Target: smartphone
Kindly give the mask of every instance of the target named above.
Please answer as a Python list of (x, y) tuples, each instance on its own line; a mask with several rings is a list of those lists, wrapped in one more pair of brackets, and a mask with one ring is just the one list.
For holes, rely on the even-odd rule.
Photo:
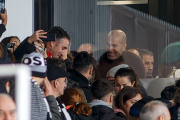
[(47, 38), (41, 38), (42, 41), (55, 41), (56, 39), (56, 33), (48, 33), (44, 36), (47, 36)]
[(14, 47), (15, 43), (8, 43), (7, 45), (7, 49), (11, 51), (12, 49), (13, 51)]
[(3, 13), (5, 12), (5, 0), (0, 0), (0, 12)]

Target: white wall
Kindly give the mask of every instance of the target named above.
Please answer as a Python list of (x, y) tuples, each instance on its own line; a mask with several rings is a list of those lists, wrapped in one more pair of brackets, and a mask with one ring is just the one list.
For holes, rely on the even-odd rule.
[(28, 36), (32, 35), (33, 31), (33, 27), (34, 25), (33, 21), (34, 14), (33, 12), (34, 8), (34, 0), (6, 0), (5, 6), (7, 10), (8, 18), (8, 22), (6, 27), (6, 31), (0, 39), (0, 42), (4, 37), (11, 36), (18, 36), (21, 41), (22, 41)]

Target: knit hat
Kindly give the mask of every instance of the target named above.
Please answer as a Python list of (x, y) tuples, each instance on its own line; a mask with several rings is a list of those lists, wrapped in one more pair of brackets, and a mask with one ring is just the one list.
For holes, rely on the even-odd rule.
[(143, 106), (147, 103), (153, 100), (154, 100), (154, 98), (150, 96), (145, 96), (145, 97), (138, 101), (134, 104), (131, 106), (129, 113), (132, 117), (133, 116), (139, 117), (140, 116), (140, 112)]
[(57, 79), (61, 77), (69, 77), (70, 75), (71, 74), (65, 71), (65, 70), (58, 66), (51, 64), (50, 63), (47, 67), (47, 77), (49, 81), (52, 81)]
[(25, 64), (30, 66), (32, 72), (32, 76), (43, 78), (46, 77), (46, 72), (47, 68), (45, 64), (44, 57), (41, 53), (35, 52), (33, 52), (29, 54), (25, 54), (22, 59), (21, 63)]
[(180, 58), (180, 42), (176, 42), (169, 44), (164, 50), (161, 56), (161, 63), (166, 64), (173, 63), (179, 60)]
[(124, 68), (130, 67), (126, 64), (121, 64), (112, 68), (107, 72), (107, 76), (105, 77), (115, 77), (115, 74), (119, 69)]

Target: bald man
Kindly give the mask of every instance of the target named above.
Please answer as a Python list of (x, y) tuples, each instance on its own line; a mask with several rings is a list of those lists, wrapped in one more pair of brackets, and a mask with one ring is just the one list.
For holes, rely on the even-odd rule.
[(152, 101), (148, 103), (141, 109), (140, 115), (140, 119), (143, 120), (171, 120), (170, 113), (166, 105), (160, 101)]
[(113, 60), (118, 59), (123, 53), (126, 49), (127, 44), (126, 43), (126, 34), (121, 30), (112, 30), (108, 35), (107, 47), (106, 50), (107, 48), (107, 53), (108, 59)]
[(16, 106), (14, 102), (10, 96), (6, 94), (0, 94), (0, 120), (16, 120)]
[(106, 50), (106, 52), (101, 56), (99, 60), (99, 64), (96, 71), (96, 79), (101, 78), (106, 78), (107, 72), (112, 68), (121, 64), (126, 64), (130, 67), (135, 71), (139, 78), (145, 78), (145, 71), (143, 63), (141, 59), (135, 54), (131, 52), (126, 50), (127, 45), (126, 40), (126, 34), (121, 30), (112, 30), (108, 35)]

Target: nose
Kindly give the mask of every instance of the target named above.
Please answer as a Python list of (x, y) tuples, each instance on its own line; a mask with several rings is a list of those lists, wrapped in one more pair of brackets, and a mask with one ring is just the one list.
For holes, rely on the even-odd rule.
[(124, 86), (122, 86), (121, 85), (120, 90), (124, 88)]
[(150, 64), (149, 67), (150, 70), (154, 69), (153, 68), (153, 64)]
[(11, 120), (11, 115), (7, 113), (5, 113), (4, 116), (4, 120)]

